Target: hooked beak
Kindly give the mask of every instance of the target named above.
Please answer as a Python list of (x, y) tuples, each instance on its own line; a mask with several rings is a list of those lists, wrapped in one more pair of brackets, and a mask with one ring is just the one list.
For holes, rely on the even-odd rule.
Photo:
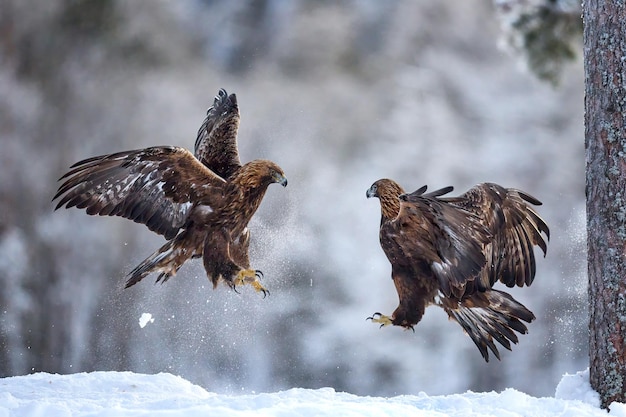
[(366, 192), (366, 197), (369, 198), (376, 197), (377, 195), (376, 190), (372, 185)]
[(275, 182), (285, 187), (287, 186), (288, 182), (287, 178), (284, 175), (277, 173), (274, 176), (274, 182)]

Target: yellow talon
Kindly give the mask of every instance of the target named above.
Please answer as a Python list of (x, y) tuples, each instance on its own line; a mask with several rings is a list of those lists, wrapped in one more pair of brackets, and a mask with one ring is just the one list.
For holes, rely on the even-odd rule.
[(269, 295), (269, 290), (268, 290), (264, 287), (262, 285), (259, 281), (256, 280), (251, 283), (251, 284), (256, 291), (259, 292), (263, 292), (264, 296)]
[(258, 292), (262, 292), (265, 297), (270, 294), (268, 290), (259, 282), (259, 278), (263, 276), (262, 272), (258, 270), (247, 269), (245, 270), (241, 270), (233, 280), (233, 287), (236, 288), (236, 286), (241, 285), (249, 284)]
[(377, 312), (372, 315), (372, 316), (367, 318), (367, 320), (370, 320), (375, 323), (380, 323), (380, 327), (383, 327), (389, 325), (393, 325), (392, 320), (390, 317)]
[(255, 277), (254, 271), (249, 269), (245, 269), (247, 270), (241, 270), (233, 280), (233, 284), (236, 286), (240, 285), (244, 285), (247, 282), (254, 279)]

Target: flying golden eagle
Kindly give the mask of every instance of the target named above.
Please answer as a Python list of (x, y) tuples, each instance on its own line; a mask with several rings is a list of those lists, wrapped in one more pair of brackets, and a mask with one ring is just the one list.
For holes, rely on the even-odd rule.
[(485, 360), (489, 361), (489, 349), (500, 360), (500, 356), (494, 340), (511, 351), (511, 342), (518, 343), (516, 332), (523, 334), (527, 333), (525, 322), (530, 323), (535, 317), (533, 313), (507, 293), (491, 289), (498, 280), (508, 287), (530, 285), (534, 279), (536, 268), (533, 246), (539, 246), (545, 256), (547, 248), (542, 232), (549, 238), (549, 229), (545, 222), (529, 204), (541, 205), (540, 201), (524, 192), (490, 183), (479, 184), (457, 197), (442, 197), (453, 190), (451, 186), (426, 194), (426, 185), (408, 195), (394, 180), (382, 179), (375, 182), (367, 191), (367, 197), (379, 197), (381, 208), (380, 244), (392, 266), (392, 277), (399, 296), (399, 305), (390, 317), (377, 313), (367, 319), (382, 325), (395, 325), (410, 329), (421, 320), (426, 307), (433, 304), (443, 308), (451, 319), (457, 321), (474, 342)]
[(236, 96), (221, 89), (198, 132), (194, 154), (181, 147), (161, 146), (94, 157), (77, 162), (60, 180), (64, 180), (53, 199), (60, 198), (55, 210), (62, 206), (86, 209), (87, 214), (119, 216), (144, 224), (151, 230), (165, 237), (168, 242), (131, 271), (127, 277), (126, 288), (135, 284), (152, 272), (160, 272), (156, 282), (166, 282), (190, 258), (202, 257), (206, 272), (215, 287), (223, 279), (233, 290), (239, 285), (250, 284), (265, 296), (268, 292), (258, 280), (262, 275), (260, 271), (251, 269), (248, 253), (250, 237), (247, 225), (259, 206), (268, 186), (273, 182), (287, 186), (287, 180), (281, 168), (273, 162), (266, 160), (254, 160), (245, 164), (240, 163), (237, 146), (237, 135), (240, 119)]

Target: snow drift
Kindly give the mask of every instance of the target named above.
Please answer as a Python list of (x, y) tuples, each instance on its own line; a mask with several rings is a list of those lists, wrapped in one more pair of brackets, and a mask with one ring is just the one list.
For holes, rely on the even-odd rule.
[[(212, 393), (177, 376), (165, 373), (149, 375), (126, 372), (98, 372), (63, 375), (41, 373), (0, 379), (0, 416), (7, 417), (41, 416), (50, 417), (73, 416), (204, 416), (376, 416), (461, 416), (465, 417), (494, 416), (577, 416), (606, 416), (607, 412), (599, 408), (599, 397), (588, 384), (588, 371), (562, 377), (554, 398), (536, 398), (513, 389), (507, 389), (501, 392), (476, 393), (430, 396), (424, 393), (391, 397), (362, 397), (325, 388), (315, 390), (296, 388), (273, 393), (226, 395)], [(614, 403), (611, 407), (611, 416), (626, 416), (626, 405)]]

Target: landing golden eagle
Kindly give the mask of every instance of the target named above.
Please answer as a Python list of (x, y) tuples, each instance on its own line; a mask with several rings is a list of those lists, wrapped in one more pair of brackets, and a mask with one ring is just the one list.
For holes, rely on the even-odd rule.
[(507, 293), (492, 288), (498, 280), (508, 287), (530, 285), (535, 277), (536, 265), (533, 247), (538, 245), (546, 256), (547, 244), (542, 232), (549, 241), (549, 229), (545, 222), (529, 204), (540, 205), (540, 201), (524, 192), (490, 183), (479, 184), (457, 197), (443, 197), (454, 189), (450, 186), (427, 194), (425, 186), (408, 195), (394, 180), (382, 179), (375, 182), (367, 191), (367, 197), (379, 197), (381, 208), (380, 244), (392, 266), (392, 278), (399, 296), (399, 305), (390, 317), (377, 313), (367, 319), (382, 325), (395, 325), (410, 329), (421, 320), (427, 306), (436, 305), (444, 309), (450, 318), (458, 322), (476, 345), (485, 360), (489, 361), (489, 349), (500, 360), (494, 340), (510, 350), (511, 344), (519, 342), (516, 333), (527, 334), (525, 322), (530, 323), (535, 317), (533, 313)]
[(268, 186), (273, 182), (287, 186), (287, 180), (281, 168), (273, 162), (266, 160), (254, 160), (242, 165), (238, 156), (237, 138), (240, 116), (236, 96), (221, 89), (198, 132), (194, 154), (181, 147), (161, 146), (94, 157), (77, 162), (60, 180), (64, 180), (53, 199), (60, 199), (55, 210), (63, 206), (86, 209), (87, 214), (119, 216), (144, 224), (151, 230), (164, 236), (167, 242), (128, 274), (126, 287), (132, 286), (152, 272), (160, 273), (156, 281), (166, 282), (190, 258), (202, 257), (206, 272), (215, 287), (221, 279), (234, 289), (239, 285), (250, 284), (258, 291), (267, 292), (258, 279), (262, 275), (260, 271), (251, 269), (248, 254), (250, 236), (247, 225), (259, 206)]

